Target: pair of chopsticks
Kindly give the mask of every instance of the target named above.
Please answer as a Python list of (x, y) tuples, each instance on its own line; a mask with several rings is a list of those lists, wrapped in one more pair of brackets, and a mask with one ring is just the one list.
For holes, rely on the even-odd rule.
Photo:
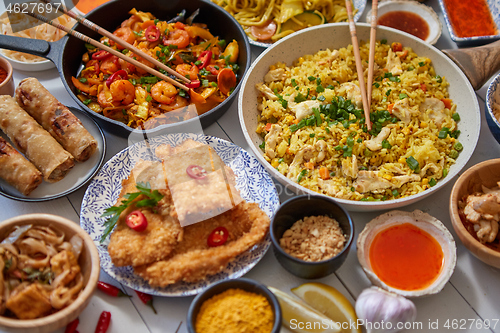
[[(28, 12), (27, 14), (35, 18), (59, 29), (64, 31), (70, 35), (75, 37), (95, 47), (108, 52), (127, 62), (132, 64), (159, 78), (171, 83), (176, 86), (189, 92), (189, 88), (183, 84), (173, 79), (146, 65), (87, 36), (70, 28), (68, 28), (45, 17), (36, 13)], [(64, 4), (56, 7), (59, 12), (60, 11), (76, 20), (80, 23), (106, 37), (137, 55), (150, 62), (172, 75), (189, 84), (192, 81), (145, 53), (139, 49), (114, 35), (108, 31), (88, 20), (82, 16), (77, 14), (66, 8)], [(52, 5), (49, 0), (41, 0), (46, 3)]]
[(351, 4), (351, 0), (346, 0), (346, 7), (348, 15), (349, 26), (355, 58), (359, 83), (361, 92), (366, 125), (368, 130), (371, 130), (370, 111), (372, 89), (374, 58), (376, 38), (376, 34), (378, 10), (378, 0), (373, 0), (372, 5), (372, 16), (371, 21), (370, 42), (369, 63), (368, 72), (368, 78), (367, 91), (365, 88), (365, 84), (362, 64), (359, 50), (359, 46), (357, 38), (356, 29)]

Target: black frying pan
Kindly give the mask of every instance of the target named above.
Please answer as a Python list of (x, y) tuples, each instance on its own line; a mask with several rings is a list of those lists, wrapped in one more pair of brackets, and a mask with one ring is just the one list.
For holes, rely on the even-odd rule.
[[(213, 109), (203, 114), (199, 117), (175, 124), (164, 125), (151, 130), (143, 131), (148, 134), (159, 133), (164, 130), (171, 132), (184, 132), (200, 121), (203, 128), (207, 127), (225, 113), (233, 101), (240, 87), (243, 76), (250, 65), (251, 56), (249, 42), (243, 30), (234, 18), (220, 7), (210, 2), (201, 0), (115, 0), (100, 6), (87, 14), (86, 18), (107, 30), (113, 32), (126, 19), (130, 17), (129, 11), (133, 8), (143, 11), (150, 12), (156, 17), (162, 20), (168, 20), (173, 18), (185, 8), (188, 16), (196, 10), (201, 9), (193, 22), (206, 23), (212, 34), (229, 42), (234, 39), (238, 41), (239, 47), (239, 56), (238, 60), (239, 70), (237, 74), (238, 82), (236, 89), (226, 100)], [(48, 58), (56, 65), (66, 89), (81, 108), (97, 119), (105, 129), (121, 136), (127, 136), (132, 132), (142, 132), (133, 129), (120, 122), (105, 117), (90, 110), (77, 98), (71, 77), (77, 75), (81, 66), (82, 55), (86, 52), (84, 42), (74, 37), (66, 36), (56, 42), (51, 42), (7, 36), (0, 36), (0, 48), (24, 52)], [(75, 29), (90, 37), (97, 40), (102, 36), (78, 23)]]

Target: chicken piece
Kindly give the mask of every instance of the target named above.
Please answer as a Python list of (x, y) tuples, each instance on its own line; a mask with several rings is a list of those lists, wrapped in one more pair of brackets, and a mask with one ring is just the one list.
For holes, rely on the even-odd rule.
[(352, 158), (346, 158), (342, 160), (342, 170), (343, 174), (347, 177), (356, 178), (358, 173), (358, 167), (356, 155), (352, 155)]
[(331, 65), (333, 61), (337, 59), (339, 55), (339, 51), (337, 50), (333, 50), (330, 56), (327, 57), (322, 59), (323, 60), (318, 61), (318, 65), (326, 65), (330, 66)]
[(406, 124), (409, 124), (411, 120), (412, 115), (414, 115), (418, 114), (418, 110), (415, 110), (409, 106), (409, 98), (405, 98), (396, 102), (395, 102), (392, 110), (392, 114), (394, 115)]
[(318, 154), (316, 158), (316, 162), (320, 162), (323, 161), (326, 156), (327, 149), (327, 145), (325, 141), (323, 140), (319, 140), (315, 143), (315, 147), (318, 152)]
[(354, 104), (355, 104), (358, 109), (362, 109), (363, 107), (362, 101), (361, 90), (358, 85), (355, 84), (351, 82), (347, 82), (342, 84), (341, 83), (339, 92), (340, 94), (343, 88), (346, 94), (346, 98), (352, 102)]
[[(238, 255), (251, 248), (264, 238), (269, 228), (269, 217), (260, 209), (256, 203), (241, 202), (237, 207), (214, 218), (195, 224), (186, 227), (183, 240), (179, 244), (172, 256), (166, 260), (159, 261), (151, 264), (133, 268), (135, 272), (144, 279), (152, 286), (165, 286), (181, 281), (188, 282), (194, 282), (221, 271)], [(224, 245), (216, 247), (208, 247), (206, 240), (212, 231), (218, 226), (223, 226), (229, 231), (229, 237)]]
[(300, 121), (301, 120), (314, 113), (313, 108), (319, 108), (320, 104), (321, 103), (317, 100), (310, 100), (302, 102), (301, 102), (294, 105), (289, 105), (290, 110), (295, 113), (295, 115), (296, 119)]
[(256, 89), (260, 91), (267, 99), (275, 101), (276, 100), (278, 100), (278, 98), (274, 93), (268, 86), (263, 83), (260, 83), (256, 84)]
[(42, 317), (50, 313), (52, 306), (48, 298), (38, 283), (34, 283), (26, 287), (24, 284), (21, 285), (12, 292), (6, 303), (6, 307), (16, 315), (20, 319), (33, 319)]
[(339, 193), (338, 185), (332, 180), (324, 180), (320, 178), (318, 178), (318, 185), (320, 189), (324, 191), (327, 195), (334, 197), (336, 197), (337, 193)]
[(364, 141), (365, 146), (372, 151), (377, 151), (381, 149), (382, 149), (382, 141), (388, 138), (391, 132), (391, 128), (387, 126), (382, 128), (381, 132), (375, 137), (369, 140)]
[(272, 124), (269, 132), (265, 137), (265, 151), (268, 156), (272, 159), (276, 157), (275, 149), (279, 138), (279, 134), (280, 134), (282, 130), (281, 126), (277, 124)]
[(421, 113), (428, 112), (429, 117), (437, 126), (441, 126), (445, 119), (446, 115), (444, 111), (445, 109), (445, 104), (440, 100), (434, 97), (430, 97), (425, 99), (423, 103), (420, 104), (419, 109)]
[(285, 80), (288, 76), (284, 68), (277, 68), (273, 70), (271, 70), (265, 75), (264, 79), (265, 83), (269, 83), (275, 81), (280, 81)]
[(477, 236), (481, 243), (490, 243), (494, 241), (498, 233), (498, 221), (494, 220), (489, 221), (485, 220), (480, 220), (479, 223), (474, 225), (474, 229), (476, 232)]
[(356, 190), (361, 193), (372, 192), (377, 192), (389, 188), (400, 188), (404, 184), (410, 182), (416, 181), (420, 181), (421, 177), (415, 174), (407, 175), (393, 176), (391, 181), (379, 176), (379, 171), (362, 171), (364, 170), (358, 172), (358, 178), (353, 184)]
[(392, 49), (389, 49), (386, 66), (385, 68), (394, 75), (398, 75), (402, 74), (402, 70), (401, 61), (397, 54), (392, 51)]
[(473, 205), (476, 200), (480, 200), (481, 196), (477, 195), (469, 195), (466, 201), (466, 205), (464, 209), (464, 213), (467, 219), (468, 220), (472, 223), (478, 223), (481, 218), (481, 214), (475, 210), (474, 211)]
[(500, 212), (500, 198), (491, 193), (483, 195), (479, 199), (472, 202), (472, 207), (477, 213), (492, 215), (492, 216), (497, 215), (497, 217)]
[(51, 258), (50, 262), (51, 268), (57, 278), (60, 275), (67, 272), (65, 277), (59, 282), (64, 285), (65, 285), (72, 281), (79, 272), (80, 274), (80, 267), (75, 256), (71, 251), (63, 250)]
[(292, 162), (289, 166), (287, 174), (287, 177), (292, 180), (297, 181), (298, 176), (302, 169), (301, 166), (304, 160), (304, 159), (308, 161), (314, 157), (315, 149), (313, 146), (307, 145), (298, 151), (295, 156)]

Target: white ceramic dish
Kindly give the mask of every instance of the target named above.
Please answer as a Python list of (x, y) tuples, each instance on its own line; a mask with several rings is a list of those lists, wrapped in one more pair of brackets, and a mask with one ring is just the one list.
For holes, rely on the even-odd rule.
[(0, 55), (9, 61), (14, 69), (21, 71), (33, 72), (42, 71), (50, 69), (55, 68), (55, 66), (53, 62), (49, 60), (45, 60), (37, 62), (24, 62), (13, 59), (7, 56), (2, 52), (5, 50), (0, 50)]
[[(262, 53), (256, 60), (245, 77), (238, 101), (238, 109), (241, 126), (245, 137), (250, 147), (258, 159), (279, 182), (296, 193), (303, 193), (318, 194), (297, 184), (280, 173), (266, 161), (259, 146), (263, 140), (261, 136), (255, 132), (258, 122), (258, 92), (255, 88), (256, 84), (262, 81), (270, 66), (278, 62), (283, 62), (289, 65), (300, 56), (316, 53), (318, 50), (327, 48), (336, 49), (352, 44), (348, 24), (336, 24), (313, 27), (301, 31), (294, 35), (284, 39)], [(456, 176), (468, 161), (476, 146), (480, 130), (480, 111), (475, 92), (463, 72), (446, 56), (442, 52), (425, 42), (409, 34), (387, 27), (378, 27), (377, 39), (387, 39), (388, 43), (399, 41), (405, 46), (411, 47), (418, 55), (430, 57), (438, 75), (444, 76), (450, 83), (449, 91), (450, 97), (458, 106), (457, 110), (462, 118), (457, 127), (462, 131), (459, 139), (464, 148), (446, 177), (429, 189), (416, 195), (398, 199), (378, 202), (370, 201), (354, 201), (342, 199), (335, 199), (347, 209), (353, 211), (372, 211), (397, 208), (411, 204), (436, 192)], [(370, 25), (357, 23), (357, 30), (358, 39), (368, 41), (370, 32)]]
[[(425, 41), (430, 44), (435, 44), (441, 35), (442, 27), (441, 21), (435, 11), (430, 7), (415, 1), (385, 1), (379, 3), (378, 10), (378, 16), (379, 18), (383, 15), (389, 12), (398, 11), (405, 11), (410, 12), (416, 14), (426, 21), (429, 27), (429, 34)], [(366, 20), (369, 23), (371, 23), (372, 16), (372, 12), (371, 10), (367, 13)]]
[(135, 274), (131, 266), (123, 267), (116, 267), (112, 263), (105, 243), (101, 244), (100, 239), (104, 229), (103, 225), (105, 218), (100, 217), (106, 208), (114, 205), (119, 196), (122, 186), (122, 180), (128, 177), (135, 163), (140, 159), (152, 159), (151, 153), (159, 144), (168, 144), (175, 146), (189, 138), (210, 145), (227, 165), (231, 167), (236, 176), (236, 187), (240, 192), (242, 198), (249, 202), (257, 202), (262, 210), (271, 218), (279, 206), (279, 198), (272, 179), (259, 162), (240, 147), (219, 138), (192, 134), (170, 134), (147, 139), (148, 143), (142, 141), (123, 150), (109, 160), (90, 184), (83, 199), (80, 215), (80, 223), (82, 227), (93, 239), (98, 249), (103, 270), (119, 282), (129, 287), (149, 294), (161, 296), (188, 296), (197, 294), (213, 283), (222, 280), (240, 277), (257, 264), (267, 251), (271, 243), (269, 235), (263, 241), (235, 258), (224, 270), (197, 283), (178, 283), (162, 288), (153, 288), (144, 280)]
[[(0, 179), (0, 194), (12, 199), (29, 202), (34, 202), (47, 201), (65, 196), (75, 191), (85, 185), (99, 170), (103, 163), (106, 150), (106, 144), (103, 132), (97, 123), (88, 115), (84, 112), (76, 108), (70, 107), (68, 108), (77, 116), (88, 131), (97, 141), (97, 150), (87, 161), (74, 163), (75, 165), (62, 180), (55, 183), (48, 183), (44, 181), (28, 196), (22, 194), (2, 179)], [(7, 136), (2, 133), (1, 134), (6, 140), (10, 142)]]
[[(360, 18), (363, 13), (366, 6), (367, 0), (353, 0), (352, 2), (354, 6), (354, 7), (357, 11), (353, 18), (356, 23)], [(266, 48), (272, 46), (273, 44), (274, 43), (269, 43), (257, 41), (253, 40), (249, 38), (250, 45), (251, 44), (257, 46)]]
[[(443, 223), (430, 215), (419, 210), (413, 212), (393, 211), (388, 212), (377, 217), (368, 223), (358, 237), (357, 244), (357, 253), (358, 259), (365, 273), (373, 284), (384, 289), (406, 297), (417, 297), (435, 294), (441, 291), (448, 281), (453, 273), (456, 263), (456, 245), (452, 236)], [(439, 274), (435, 280), (428, 286), (422, 289), (408, 291), (395, 288), (388, 285), (381, 280), (373, 271), (370, 262), (369, 254), (371, 245), (374, 238), (378, 233), (390, 227), (404, 223), (409, 223), (426, 232), (434, 238), (439, 244), (443, 251), (443, 265)]]

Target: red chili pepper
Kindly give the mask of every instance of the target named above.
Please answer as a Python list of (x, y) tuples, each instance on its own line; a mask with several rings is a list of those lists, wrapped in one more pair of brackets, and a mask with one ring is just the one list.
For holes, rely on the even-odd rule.
[(117, 81), (119, 77), (120, 78), (124, 80), (128, 79), (128, 75), (126, 71), (122, 69), (123, 70), (119, 70), (114, 73), (106, 80), (106, 85), (109, 87), (116, 79)]
[(75, 333), (77, 332), (76, 329), (79, 323), (79, 318), (76, 318), (76, 319), (69, 323), (66, 328), (65, 331), (65, 333)]
[(145, 34), (146, 40), (150, 42), (155, 42), (159, 39), (160, 35), (160, 31), (155, 25), (151, 25), (146, 29)]
[(194, 88), (198, 88), (200, 85), (200, 81), (198, 80), (192, 80), (191, 83), (185, 83), (186, 87), (194, 89)]
[(105, 333), (107, 330), (109, 326), (111, 318), (111, 313), (106, 311), (103, 311), (100, 316), (95, 330), (95, 333)]
[(101, 50), (92, 54), (92, 59), (99, 60), (104, 60), (110, 57), (111, 57), (112, 54), (106, 51), (102, 50)]
[(212, 52), (210, 51), (203, 51), (198, 58), (197, 61), (201, 62), (200, 63), (198, 66), (199, 69), (205, 68), (209, 63), (212, 57)]
[(126, 220), (126, 224), (132, 229), (138, 232), (140, 232), (144, 231), (147, 227), (148, 223), (146, 218), (142, 212), (138, 210), (135, 210), (127, 215)]
[(187, 175), (194, 179), (202, 179), (206, 177), (208, 173), (206, 171), (203, 167), (196, 165), (189, 165), (186, 170)]
[(228, 234), (228, 230), (224, 227), (216, 227), (210, 234), (207, 240), (207, 243), (209, 247), (215, 247), (223, 245), (227, 240), (229, 235)]
[(155, 314), (157, 314), (157, 312), (154, 306), (153, 305), (153, 298), (151, 295), (135, 290), (135, 291), (142, 302), (147, 305), (151, 307)]
[(131, 297), (131, 296), (123, 292), (122, 291), (122, 290), (115, 286), (101, 281), (98, 281), (97, 286), (98, 289), (111, 296), (116, 297), (123, 297), (121, 296)]

